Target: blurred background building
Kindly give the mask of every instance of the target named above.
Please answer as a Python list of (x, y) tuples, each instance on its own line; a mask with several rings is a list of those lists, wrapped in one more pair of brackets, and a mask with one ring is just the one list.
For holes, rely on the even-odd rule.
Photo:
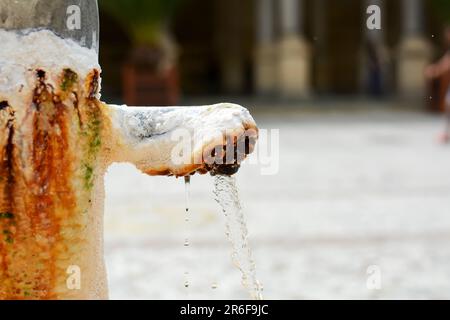
[[(272, 155), (279, 171), (272, 175), (263, 175), (261, 169), (267, 165), (264, 152), (254, 152), (250, 158), (236, 175), (258, 273), (267, 299), (446, 299), (450, 298), (450, 214), (450, 147), (438, 143), (436, 136), (443, 126), (442, 116), (424, 110), (439, 110), (447, 81), (443, 79), (428, 84), (422, 71), (425, 65), (441, 56), (447, 48), (442, 36), (444, 23), (450, 20), (450, 0), (101, 0), (101, 36), (102, 94), (105, 101), (134, 105), (183, 104), (205, 104), (231, 100), (249, 108), (260, 129), (279, 130), (279, 141), (275, 139), (276, 148), (267, 147), (267, 156)], [(214, 200), (211, 177), (195, 175), (191, 178), (189, 225), (185, 220), (185, 192), (183, 180), (165, 177), (148, 177), (129, 164), (113, 164), (106, 177), (105, 226), (105, 250), (111, 298), (138, 299), (226, 299), (249, 298), (241, 285), (240, 274), (231, 262), (230, 247), (224, 234), (224, 218)], [(381, 30), (367, 30), (367, 7), (374, 4), (381, 8)], [(380, 271), (381, 288), (375, 289), (368, 284), (374, 269)]]
[[(109, 7), (124, 0), (101, 1), (101, 61), (103, 68), (103, 93), (110, 100), (135, 104), (165, 104), (178, 102), (180, 96), (185, 99), (201, 96), (254, 96), (295, 100), (331, 96), (349, 96), (402, 97), (423, 106), (426, 100), (431, 108), (439, 109), (439, 84), (427, 85), (423, 76), (423, 68), (445, 49), (441, 35), (449, 5), (444, 1), (405, 0), (397, 1), (375, 0), (343, 0), (339, 1), (323, 0), (190, 0), (150, 1), (153, 5), (139, 0), (131, 0), (135, 11), (130, 17), (126, 16), (123, 9), (116, 12)], [(150, 24), (156, 19), (161, 26), (158, 31), (165, 36), (163, 55), (171, 55), (171, 67), (166, 76), (154, 77), (144, 82), (140, 77), (135, 83), (123, 65), (128, 65), (137, 41), (128, 27), (134, 19)], [(374, 4), (381, 8), (381, 30), (370, 30), (366, 27), (367, 7)], [(142, 85), (142, 93), (129, 93)], [(149, 12), (159, 12), (160, 16), (152, 16)], [(167, 9), (162, 5), (155, 5), (159, 2), (166, 3)], [(113, 4), (105, 6), (106, 2)], [(165, 90), (170, 94), (164, 95)]]

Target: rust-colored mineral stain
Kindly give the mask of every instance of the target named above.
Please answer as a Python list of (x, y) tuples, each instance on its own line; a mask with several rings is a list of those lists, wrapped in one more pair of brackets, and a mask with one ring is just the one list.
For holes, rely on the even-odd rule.
[(99, 86), (100, 72), (96, 69), (95, 69), (91, 71), (87, 77), (86, 82), (88, 86), (87, 90), (88, 94), (89, 99), (95, 99), (96, 96), (99, 90)]
[(148, 169), (143, 172), (146, 174), (152, 176), (172, 176), (179, 177), (191, 175), (195, 173), (198, 173), (203, 174), (208, 172), (205, 168), (204, 164), (189, 164), (191, 165), (186, 165), (176, 171), (174, 171), (168, 168), (154, 169)]
[[(8, 134), (6, 141), (0, 141), (0, 155), (2, 160), (0, 164), (0, 240), (0, 298), (7, 299), (52, 299), (57, 298), (55, 291), (57, 272), (56, 263), (59, 254), (57, 245), (60, 238), (60, 221), (75, 212), (76, 200), (70, 183), (72, 176), (71, 155), (69, 151), (69, 130), (70, 116), (68, 108), (54, 92), (52, 87), (45, 84), (45, 71), (37, 70), (38, 81), (33, 98), (33, 103), (27, 113), (32, 116), (32, 135), (23, 139), (31, 139), (30, 159), (22, 159), (23, 154), (17, 153), (14, 138), (14, 114), (11, 107), (2, 105), (0, 113), (10, 112), (9, 119), (5, 122), (6, 117), (0, 114), (0, 125)], [(18, 166), (19, 163), (31, 166), (32, 178), (26, 178)]]
[(0, 290), (0, 297), (3, 297), (9, 291), (8, 272), (8, 264), (7, 253), (12, 240), (10, 233), (10, 229), (14, 216), (13, 212), (14, 210), (13, 206), (14, 178), (12, 174), (12, 163), (14, 126), (14, 113), (5, 100), (0, 105), (0, 124), (2, 128), (0, 128), (5, 134), (0, 142), (0, 200), (0, 226), (1, 230), (0, 239), (0, 279), (1, 283)]
[(44, 85), (45, 89), (36, 97), (36, 110), (33, 129), (33, 140), (32, 163), (35, 174), (29, 189), (36, 191), (33, 197), (34, 210), (30, 212), (33, 231), (44, 239), (41, 244), (41, 249), (48, 253), (42, 260), (47, 265), (41, 272), (42, 277), (39, 282), (39, 292), (45, 293), (43, 298), (55, 298), (52, 290), (55, 285), (56, 275), (55, 261), (58, 255), (56, 248), (60, 235), (60, 218), (56, 212), (57, 208), (65, 208), (69, 210), (75, 208), (75, 202), (69, 181), (71, 174), (70, 170), (71, 166), (68, 149), (67, 110), (66, 106), (61, 103), (55, 105), (52, 101), (55, 94)]

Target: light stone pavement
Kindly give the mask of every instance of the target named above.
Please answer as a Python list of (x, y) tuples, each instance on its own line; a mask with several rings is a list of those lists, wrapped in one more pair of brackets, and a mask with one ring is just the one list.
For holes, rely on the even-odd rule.
[[(268, 299), (369, 299), (450, 298), (450, 146), (439, 145), (435, 139), (444, 122), (437, 116), (412, 112), (375, 111), (328, 113), (297, 112), (292, 111), (256, 113), (255, 118), (261, 128), (280, 128), (280, 169), (277, 175), (264, 176), (257, 165), (245, 164), (237, 177), (259, 278), (264, 286), (264, 296)], [(230, 249), (224, 233), (224, 220), (212, 195), (212, 178), (208, 176), (193, 176), (191, 190), (191, 222), (187, 226), (184, 220), (184, 184), (182, 179), (144, 176), (129, 164), (111, 166), (106, 179), (105, 232), (105, 248), (111, 298), (136, 299), (246, 299), (248, 295), (241, 285), (239, 271), (231, 264)], [(381, 273), (381, 289), (367, 289), (367, 267), (376, 265)], [(187, 236), (190, 242), (189, 248), (182, 245)], [(184, 285), (186, 276), (190, 284), (187, 289)]]

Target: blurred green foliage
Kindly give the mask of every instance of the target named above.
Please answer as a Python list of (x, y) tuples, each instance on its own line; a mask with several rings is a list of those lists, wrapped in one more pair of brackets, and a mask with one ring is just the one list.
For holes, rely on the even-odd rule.
[(437, 13), (444, 21), (445, 22), (450, 24), (450, 0), (432, 0), (432, 5), (435, 10)]
[(182, 0), (99, 0), (100, 7), (106, 11), (116, 19), (129, 33), (136, 45), (143, 45), (147, 44), (152, 45), (158, 43), (161, 30)]

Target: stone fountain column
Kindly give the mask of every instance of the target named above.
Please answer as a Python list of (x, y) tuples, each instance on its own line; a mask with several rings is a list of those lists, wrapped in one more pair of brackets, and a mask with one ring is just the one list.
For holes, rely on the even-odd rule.
[(215, 33), (217, 36), (214, 43), (215, 49), (217, 50), (220, 61), (220, 68), (221, 82), (224, 91), (228, 94), (238, 94), (242, 93), (245, 83), (245, 67), (243, 41), (244, 41), (244, 28), (242, 6), (241, 0), (222, 0), (214, 2), (216, 18), (215, 25)]
[[(360, 53), (360, 88), (361, 92), (379, 96), (389, 92), (392, 83), (391, 74), (391, 61), (389, 51), (385, 41), (385, 33), (386, 29), (384, 12), (385, 12), (385, 0), (365, 0), (364, 5), (364, 10), (363, 23), (364, 33), (363, 31), (364, 38)], [(373, 5), (379, 6), (381, 15), (380, 18), (381, 25), (379, 29), (372, 26), (370, 29), (367, 24), (368, 20), (373, 13), (368, 13), (367, 9)]]
[(258, 94), (266, 95), (275, 93), (277, 81), (276, 54), (276, 47), (274, 39), (274, 27), (273, 4), (273, 0), (256, 0), (257, 11), (256, 20), (256, 35), (257, 43), (255, 55), (255, 63), (254, 67), (255, 73), (255, 88)]
[(313, 27), (314, 32), (313, 36), (314, 46), (314, 53), (312, 59), (312, 75), (314, 83), (314, 87), (315, 93), (319, 94), (325, 92), (329, 89), (329, 64), (327, 44), (327, 27), (328, 29), (327, 20), (327, 0), (315, 0), (313, 10), (314, 10)]
[(302, 0), (279, 0), (278, 3), (280, 7), (280, 26), (281, 36), (278, 45), (278, 75), (279, 85), (278, 89), (280, 94), (285, 97), (292, 98), (303, 98), (308, 96), (310, 92), (310, 77), (311, 59), (310, 46), (303, 35), (302, 20)]
[(426, 93), (426, 87), (423, 72), (427, 64), (431, 61), (432, 55), (432, 49), (431, 45), (426, 39), (423, 34), (424, 20), (424, 9), (422, 0), (402, 0), (403, 25), (402, 36), (397, 57), (398, 66), (397, 75), (397, 82), (399, 94), (405, 98), (423, 98)]

